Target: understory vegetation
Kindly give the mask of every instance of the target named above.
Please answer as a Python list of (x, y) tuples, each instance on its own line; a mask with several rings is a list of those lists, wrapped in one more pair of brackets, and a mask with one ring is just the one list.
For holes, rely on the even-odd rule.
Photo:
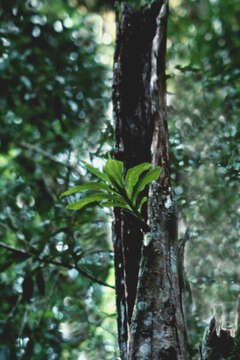
[[(51, 2), (44, 0), (8, 0), (0, 3), (0, 281), (0, 359), (42, 360), (67, 359), (91, 360), (96, 359), (116, 359), (119, 355), (117, 333), (113, 267), (113, 250), (111, 238), (112, 206), (118, 202), (139, 218), (139, 226), (143, 226), (142, 207), (146, 200), (139, 195), (146, 185), (160, 176), (160, 169), (145, 163), (141, 169), (151, 175), (133, 193), (132, 175), (124, 174), (125, 184), (116, 184), (116, 178), (105, 180), (102, 188), (109, 186), (108, 196), (89, 199), (84, 190), (98, 190), (93, 184), (96, 179), (93, 169), (104, 170), (104, 164), (114, 161), (112, 108), (111, 101), (112, 70), (115, 35), (114, 9), (110, 0), (56, 0)], [(240, 179), (240, 65), (239, 0), (232, 0), (231, 4), (223, 0), (171, 0), (170, 6), (166, 63), (171, 175), (178, 208), (180, 238), (187, 236), (185, 259), (185, 299), (188, 339), (193, 359), (198, 359), (198, 348), (210, 319), (215, 314), (218, 327), (228, 328), (234, 333), (239, 325), (240, 307), (239, 299), (240, 287), (240, 205), (239, 201)], [(137, 8), (144, 2), (131, 0), (129, 4)], [(84, 206), (76, 205), (74, 212), (67, 209), (84, 200)], [(71, 188), (79, 190), (66, 193), (67, 197), (59, 196)], [(100, 206), (96, 206), (96, 200), (103, 200)], [(127, 193), (121, 192), (128, 183)], [(127, 194), (134, 200), (129, 204)]]

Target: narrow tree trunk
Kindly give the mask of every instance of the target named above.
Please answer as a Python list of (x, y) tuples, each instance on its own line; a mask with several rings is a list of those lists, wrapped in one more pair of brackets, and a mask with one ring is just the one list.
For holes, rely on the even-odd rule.
[[(117, 33), (114, 68), (113, 100), (115, 119), (115, 151), (117, 159), (124, 161), (125, 170), (145, 161), (151, 162), (152, 127), (150, 82), (151, 74), (151, 62), (152, 42), (156, 29), (156, 19), (161, 3), (155, 5), (150, 9), (143, 9), (136, 11), (126, 5), (121, 13), (117, 10)], [(119, 339), (122, 360), (127, 359), (127, 347), (132, 313), (135, 301), (143, 239), (143, 233), (134, 217), (124, 215), (123, 211), (115, 210), (115, 221), (113, 233), (115, 260), (116, 290), (118, 319)], [(147, 220), (147, 208), (144, 214)]]
[(125, 215), (119, 210), (115, 212), (115, 223), (113, 232), (115, 259), (116, 289), (120, 351), (122, 360), (129, 359), (175, 359), (179, 360), (187, 359), (186, 344), (186, 333), (182, 307), (182, 259), (180, 255), (177, 236), (177, 213), (170, 182), (167, 120), (165, 66), (166, 36), (168, 8), (167, 1), (159, 0), (137, 11), (125, 5), (121, 14), (117, 8), (117, 23), (118, 27), (114, 68), (113, 102), (114, 106), (116, 157), (124, 162), (126, 170), (130, 167), (146, 161), (151, 161), (155, 165), (161, 165), (162, 171), (159, 182), (153, 186), (148, 206), (150, 211), (145, 210), (146, 221), (150, 218), (150, 233), (148, 245), (143, 245), (143, 233), (135, 219)]

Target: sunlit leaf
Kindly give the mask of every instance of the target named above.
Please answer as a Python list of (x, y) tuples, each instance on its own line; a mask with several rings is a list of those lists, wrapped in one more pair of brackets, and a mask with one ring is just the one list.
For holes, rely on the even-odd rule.
[(107, 175), (100, 171), (96, 168), (88, 163), (84, 161), (81, 161), (84, 165), (88, 171), (100, 179), (106, 181), (104, 182), (108, 182), (108, 178)]
[(105, 166), (103, 170), (106, 175), (109, 179), (113, 186), (116, 187), (116, 184), (122, 188), (123, 186), (123, 174), (124, 166), (122, 161), (108, 159)]
[(147, 197), (146, 196), (142, 198), (140, 204), (138, 208), (138, 212), (139, 210), (140, 214), (143, 206), (147, 201)]
[(101, 200), (106, 199), (106, 198), (105, 194), (101, 193), (102, 194), (98, 193), (100, 194), (95, 194), (93, 195), (67, 205), (67, 209), (75, 210), (79, 210), (83, 208), (85, 206), (92, 203), (97, 202)]
[(93, 190), (106, 190), (110, 192), (111, 190), (109, 186), (103, 183), (91, 182), (89, 182), (89, 183), (81, 185), (76, 186), (71, 189), (68, 190), (64, 192), (60, 195), (61, 198), (66, 196), (71, 195), (77, 192), (81, 192)]
[(145, 188), (145, 187), (153, 181), (158, 179), (160, 175), (161, 171), (161, 169), (159, 166), (149, 171), (140, 181), (137, 187), (134, 192), (133, 197), (133, 203), (135, 206), (137, 198), (140, 192), (141, 193)]
[(125, 185), (127, 194), (130, 200), (132, 197), (134, 187), (137, 183), (139, 179), (139, 176), (145, 171), (149, 169), (152, 165), (153, 164), (145, 162), (133, 167), (128, 170), (125, 179)]
[(95, 202), (99, 202), (102, 200), (112, 200), (117, 202), (121, 199), (119, 195), (114, 195), (103, 193), (97, 193), (93, 195), (92, 195), (78, 201), (74, 202), (71, 204), (67, 205), (67, 208), (73, 210), (79, 210), (83, 208), (83, 207), (87, 205)]

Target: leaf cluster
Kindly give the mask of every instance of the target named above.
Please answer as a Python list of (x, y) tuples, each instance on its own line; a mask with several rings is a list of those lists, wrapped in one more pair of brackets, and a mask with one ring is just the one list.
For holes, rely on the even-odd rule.
[(94, 175), (101, 181), (97, 182), (90, 182), (86, 184), (76, 186), (68, 190), (61, 194), (61, 197), (69, 196), (78, 192), (87, 192), (88, 194), (83, 198), (68, 205), (67, 208), (74, 210), (80, 210), (85, 206), (92, 203), (98, 203), (104, 207), (117, 207), (129, 212), (139, 219), (144, 222), (142, 211), (143, 206), (147, 201), (147, 197), (142, 195), (142, 193), (151, 182), (158, 180), (162, 169), (159, 166), (155, 168), (151, 169), (152, 165), (151, 163), (145, 162), (128, 169), (124, 177), (124, 165), (122, 161), (111, 159), (107, 160), (102, 172), (84, 161), (83, 163), (87, 170)]

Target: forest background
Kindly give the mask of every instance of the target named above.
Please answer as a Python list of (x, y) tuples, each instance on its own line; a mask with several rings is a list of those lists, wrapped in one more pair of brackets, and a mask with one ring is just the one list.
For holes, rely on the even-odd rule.
[[(111, 234), (111, 211), (94, 206), (73, 213), (65, 208), (67, 200), (60, 200), (59, 195), (68, 188), (87, 181), (89, 177), (79, 161), (86, 160), (101, 168), (113, 146), (113, 125), (111, 103), (112, 66), (115, 34), (114, 12), (110, 1), (77, 0), (31, 1), (0, 1), (0, 269), (0, 359), (82, 359), (115, 359), (118, 355), (114, 291), (110, 286), (114, 285)], [(185, 258), (187, 286), (187, 315), (189, 341), (195, 351), (198, 346), (210, 317), (215, 314), (224, 327), (236, 328), (238, 322), (240, 281), (239, 275), (240, 227), (239, 179), (240, 171), (240, 109), (240, 33), (239, 29), (240, 1), (206, 0), (195, 1), (171, 0), (167, 45), (168, 105), (172, 179), (178, 204), (181, 236), (188, 230), (189, 236)], [(139, 1), (131, 0), (131, 6), (139, 6)]]

